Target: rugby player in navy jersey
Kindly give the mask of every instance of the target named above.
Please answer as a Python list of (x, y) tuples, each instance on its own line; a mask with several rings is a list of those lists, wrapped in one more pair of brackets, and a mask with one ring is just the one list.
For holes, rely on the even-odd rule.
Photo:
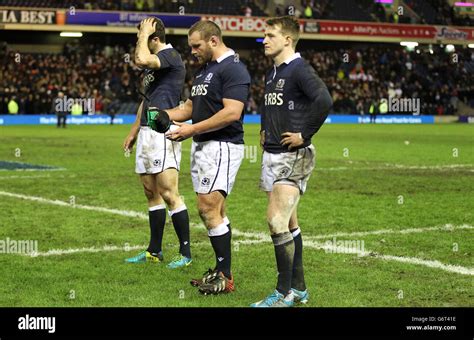
[(145, 98), (141, 103), (137, 112), (137, 118), (123, 144), (124, 150), (130, 150), (137, 139), (136, 164), (135, 172), (140, 176), (148, 202), (150, 233), (150, 240), (148, 248), (134, 257), (125, 260), (130, 263), (155, 262), (163, 262), (162, 243), (163, 235), (166, 218), (166, 204), (180, 243), (179, 253), (175, 259), (168, 264), (168, 268), (178, 268), (187, 266), (192, 262), (191, 258), (188, 211), (178, 192), (178, 172), (180, 167), (181, 151), (181, 143), (168, 140), (163, 133), (158, 133), (153, 125), (149, 115), (157, 110), (175, 107), (179, 104), (181, 92), (185, 77), (185, 67), (180, 55), (170, 44), (166, 44), (165, 38), (165, 28), (162, 21), (157, 18), (147, 18), (142, 21), (139, 26), (138, 38), (135, 55), (135, 63), (146, 71), (143, 82)]
[(273, 59), (275, 65), (266, 73), (265, 84), (264, 106), (262, 106), (261, 141), (264, 151), (262, 162), (261, 188), (268, 196), (267, 220), (274, 246), (278, 275), (276, 290), (264, 299), (251, 305), (255, 307), (290, 307), (297, 303), (306, 303), (309, 297), (304, 278), (301, 233), (297, 218), (297, 206), (301, 195), (305, 192), (307, 183), (315, 165), (315, 149), (311, 143), (311, 139), (324, 122), (332, 105), (332, 100), (326, 86), (313, 69), (295, 50), (299, 37), (299, 24), (294, 18), (288, 16), (268, 19), (263, 42), (265, 55)]
[[(200, 216), (208, 230), (208, 235), (215, 253), (216, 267), (205, 273), (203, 278), (192, 280), (191, 284), (199, 288), (200, 292), (204, 294), (228, 293), (234, 290), (234, 282), (231, 270), (231, 236), (230, 223), (225, 212), (225, 199), (231, 192), (244, 154), (243, 125), (243, 110), (249, 94), (250, 76), (246, 68), (232, 49), (227, 48), (223, 41), (220, 28), (213, 21), (199, 21), (192, 26), (188, 33), (188, 41), (192, 53), (202, 67), (196, 72), (192, 86), (190, 98), (182, 106), (167, 111), (171, 119), (180, 127), (176, 130), (166, 133), (171, 140), (178, 141), (193, 137), (191, 152), (191, 173), (194, 190), (197, 194), (198, 208)], [(191, 119), (193, 124), (179, 123)]]

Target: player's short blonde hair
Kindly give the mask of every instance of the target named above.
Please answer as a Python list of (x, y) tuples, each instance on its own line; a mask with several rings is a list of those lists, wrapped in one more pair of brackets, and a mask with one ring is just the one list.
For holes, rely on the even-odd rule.
[(222, 34), (221, 30), (217, 24), (212, 21), (208, 20), (202, 20), (193, 24), (189, 30), (188, 35), (188, 36), (192, 35), (194, 32), (198, 32), (201, 34), (201, 38), (206, 41), (210, 41), (208, 40), (213, 36), (217, 36), (221, 42), (222, 40)]
[(298, 21), (294, 17), (290, 16), (283, 16), (271, 18), (266, 21), (266, 24), (273, 27), (278, 26), (283, 34), (290, 36), (293, 41), (293, 47), (295, 47), (299, 39), (300, 31), (300, 26)]

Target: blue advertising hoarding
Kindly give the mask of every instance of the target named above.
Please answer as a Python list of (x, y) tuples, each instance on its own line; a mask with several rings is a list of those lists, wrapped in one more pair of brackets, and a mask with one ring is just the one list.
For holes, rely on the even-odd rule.
[[(57, 123), (57, 119), (55, 115), (0, 115), (0, 126), (5, 125), (54, 125)], [(66, 120), (67, 124), (78, 125), (90, 125), (111, 124), (111, 117), (106, 115), (95, 115), (89, 116), (83, 115), (85, 116), (68, 116)], [(135, 115), (117, 115), (114, 120), (114, 124), (132, 124), (135, 120)]]
[(77, 11), (71, 13), (68, 11), (66, 15), (66, 23), (69, 25), (102, 25), (111, 26), (134, 27), (144, 19), (151, 16), (157, 17), (161, 19), (167, 28), (188, 28), (201, 19), (201, 16), (191, 15), (166, 15), (158, 13), (119, 12), (99, 12)]
[[(0, 125), (52, 125), (56, 124), (57, 120), (55, 115), (0, 115)], [(377, 116), (376, 123), (381, 124), (431, 124), (435, 123), (434, 116), (382, 115), (384, 116)], [(67, 120), (67, 124), (78, 125), (83, 125), (110, 124), (111, 118), (106, 115), (92, 115), (90, 116), (68, 116)], [(370, 117), (367, 115), (362, 116), (356, 115), (329, 115), (325, 123), (332, 124), (361, 124), (370, 123)], [(114, 120), (114, 124), (132, 124), (135, 120), (135, 115), (117, 115)], [(244, 123), (249, 124), (260, 124), (260, 115), (244, 115)]]
[[(376, 117), (376, 123), (381, 124), (431, 124), (435, 123), (434, 116), (425, 116), (417, 115), (419, 116), (403, 115), (380, 115)], [(370, 123), (370, 116), (366, 115), (346, 115), (330, 114), (324, 123), (335, 124), (359, 124)], [(244, 123), (255, 124), (260, 124), (260, 115), (246, 115), (244, 118)]]

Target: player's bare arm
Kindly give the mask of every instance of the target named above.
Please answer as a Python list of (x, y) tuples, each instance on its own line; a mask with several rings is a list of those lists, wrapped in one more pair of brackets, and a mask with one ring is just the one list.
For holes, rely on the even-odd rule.
[(260, 131), (260, 145), (262, 149), (263, 149), (265, 142), (265, 130), (261, 130), (263, 131)]
[(171, 132), (171, 131), (166, 134), (170, 140), (174, 140), (181, 141), (191, 137), (197, 134), (201, 134), (218, 130), (223, 128), (240, 119), (245, 104), (240, 101), (232, 99), (225, 99), (224, 97), (223, 102), (224, 108), (211, 117), (205, 120), (195, 124), (179, 123), (175, 124), (179, 126), (179, 128)]
[(183, 122), (188, 120), (191, 119), (192, 115), (192, 106), (193, 108), (192, 102), (189, 98), (187, 101), (174, 108), (165, 110), (169, 116), (170, 120), (174, 122), (175, 124), (178, 122)]
[(135, 122), (133, 123), (130, 131), (128, 135), (125, 139), (123, 145), (123, 149), (126, 151), (131, 149), (135, 143), (138, 133), (140, 129), (140, 124), (141, 114), (143, 106), (143, 101), (142, 101), (138, 108)]
[(135, 53), (135, 61), (136, 65), (142, 68), (157, 69), (161, 67), (160, 61), (157, 55), (151, 53), (148, 44), (148, 40), (150, 36), (154, 33), (156, 28), (156, 24), (153, 24), (153, 18), (148, 18), (143, 20), (140, 24), (140, 29), (138, 33), (138, 38)]

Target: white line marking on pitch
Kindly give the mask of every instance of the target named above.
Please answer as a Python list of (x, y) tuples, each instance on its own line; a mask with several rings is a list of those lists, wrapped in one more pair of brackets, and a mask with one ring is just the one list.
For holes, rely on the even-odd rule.
[[(426, 260), (417, 258), (378, 254), (370, 251), (358, 252), (353, 253), (361, 256), (372, 257), (392, 261), (421, 265), (446, 271), (466, 275), (474, 275), (474, 268), (470, 268), (454, 265), (444, 264), (435, 260)], [(0, 191), (0, 195), (45, 203), (73, 208), (103, 212), (130, 217), (137, 217), (143, 219), (149, 218), (143, 213), (139, 212), (122, 210), (83, 205), (72, 205), (67, 202), (47, 199), (40, 197), (23, 195), (19, 194)], [(349, 233), (338, 233), (330, 235), (326, 235), (306, 236), (303, 241), (305, 246), (310, 248), (337, 251), (337, 247), (316, 242), (311, 239), (318, 238), (329, 238), (337, 236), (358, 236), (374, 234), (385, 234), (382, 229), (377, 231), (373, 231)], [(236, 243), (243, 244), (253, 244), (266, 242), (270, 242), (270, 236), (264, 233), (242, 232), (233, 228), (234, 235), (256, 238), (256, 240), (246, 240), (236, 241)], [(473, 227), (468, 225), (456, 226), (448, 224), (441, 227), (417, 228), (419, 229), (412, 228), (398, 231), (389, 229), (391, 233), (410, 233), (439, 230), (472, 229)], [(193, 224), (194, 227), (203, 227), (198, 224)], [(124, 247), (117, 247), (116, 251)], [(75, 248), (75, 253), (80, 252)], [(88, 252), (96, 252), (94, 249)], [(66, 249), (64, 252), (71, 251)], [(84, 249), (92, 249), (90, 248), (81, 248)]]
[(0, 176), (0, 180), (3, 179), (20, 179), (29, 178), (27, 179), (36, 178), (48, 178), (52, 177), (49, 175), (45, 175), (27, 176), (23, 176), (14, 175), (10, 176)]
[(144, 219), (148, 219), (148, 215), (141, 212), (112, 209), (94, 206), (83, 205), (77, 204), (71, 204), (68, 202), (56, 200), (52, 200), (40, 197), (30, 196), (8, 192), (0, 191), (0, 195), (28, 200), (55, 205), (67, 207), (72, 208), (102, 212), (108, 213), (130, 217), (136, 217)]
[(44, 169), (0, 169), (0, 171), (8, 171), (25, 172), (34, 172), (38, 171), (39, 172), (60, 171), (64, 171), (67, 169), (63, 168), (53, 168), (49, 169), (48, 168)]
[(57, 249), (51, 249), (45, 252), (39, 252), (28, 254), (24, 254), (32, 257), (45, 256), (65, 255), (69, 254), (84, 253), (91, 253), (104, 252), (115, 251), (119, 250), (126, 251), (141, 249), (143, 249), (147, 246), (143, 245), (129, 246), (122, 246), (106, 245), (100, 248), (93, 247), (81, 248)]
[[(380, 254), (367, 250), (362, 252), (355, 250), (348, 254), (354, 254), (360, 257), (378, 258), (384, 260), (420, 265), (445, 271), (465, 275), (474, 275), (474, 268), (469, 268), (456, 265), (445, 264), (435, 260), (428, 260), (412, 257), (397, 256)], [(307, 239), (310, 237), (303, 237), (304, 247), (322, 250), (331, 253), (338, 253), (338, 246), (315, 242)], [(250, 240), (241, 240), (234, 242), (240, 244), (249, 245), (270, 242), (266, 239), (257, 239)]]
[[(35, 252), (28, 254), (20, 254), (25, 256), (34, 257), (41, 257), (56, 256), (73, 254), (82, 253), (94, 253), (116, 251), (124, 251), (126, 252), (134, 250), (141, 250), (146, 249), (147, 245), (128, 245), (124, 244), (123, 246), (105, 245), (99, 248), (95, 247), (72, 248), (64, 249), (51, 249), (47, 251), (43, 252)], [(205, 243), (199, 242), (195, 242), (192, 246), (201, 246)]]
[(465, 225), (456, 226), (451, 224), (447, 224), (443, 226), (428, 227), (420, 228), (412, 228), (396, 230), (390, 229), (386, 229), (370, 231), (358, 232), (345, 232), (330, 234), (317, 235), (309, 236), (313, 239), (324, 239), (336, 237), (345, 237), (362, 236), (371, 235), (394, 234), (401, 234), (420, 233), (430, 231), (450, 231), (462, 229), (474, 229), (474, 226), (463, 224)]
[(408, 165), (398, 164), (384, 163), (383, 166), (373, 167), (350, 167), (344, 166), (324, 168), (325, 167), (316, 167), (315, 171), (338, 171), (355, 170), (353, 171), (361, 170), (365, 170), (369, 171), (376, 170), (438, 170), (442, 171), (451, 170), (474, 171), (474, 170), (468, 168), (474, 167), (474, 165), (470, 164), (462, 164), (440, 165)]

